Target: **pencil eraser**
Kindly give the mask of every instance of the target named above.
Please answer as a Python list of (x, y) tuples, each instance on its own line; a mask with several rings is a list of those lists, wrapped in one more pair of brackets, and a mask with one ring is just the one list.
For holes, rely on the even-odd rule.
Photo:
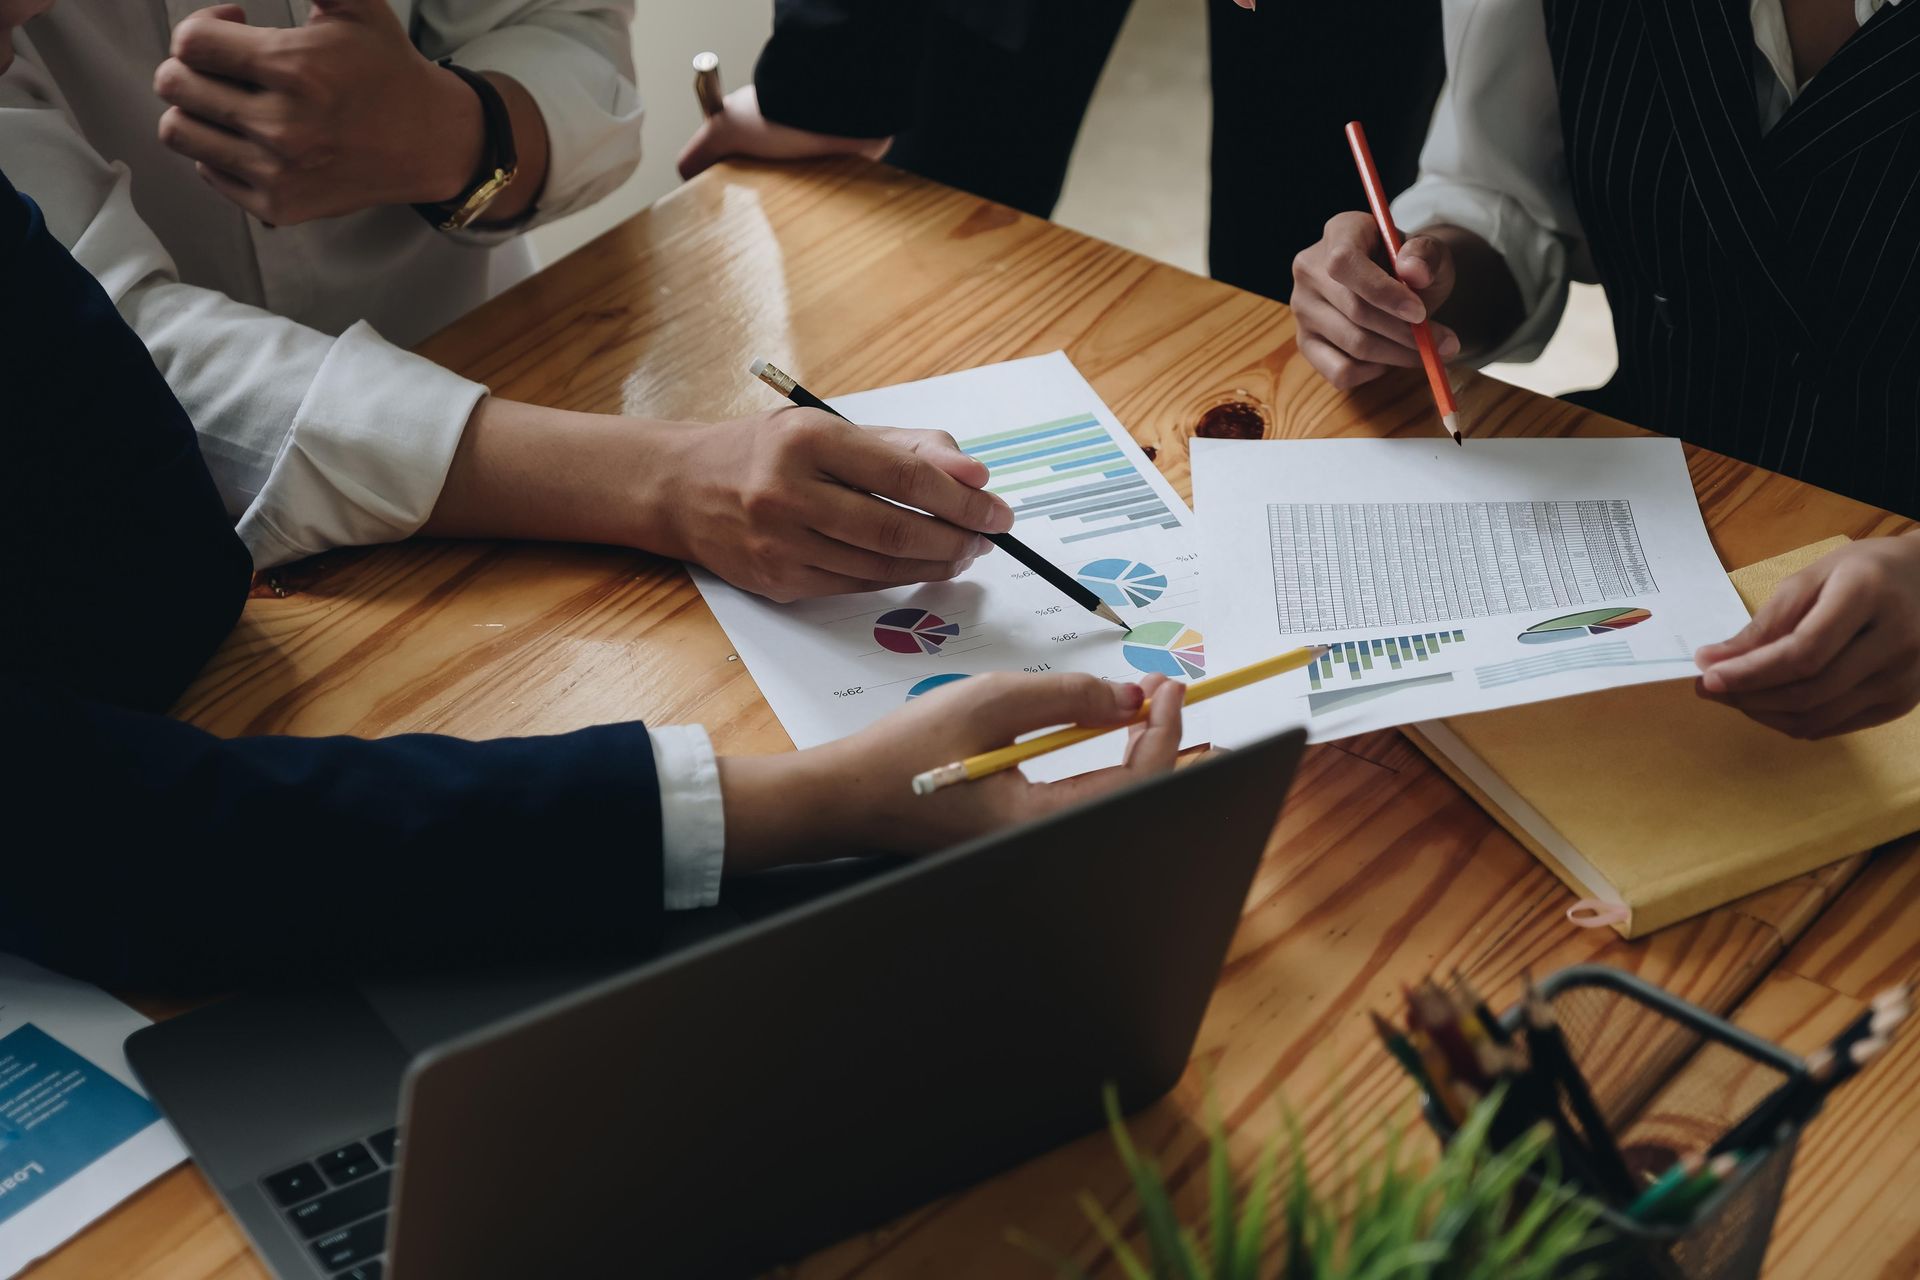
[(762, 377), (767, 367), (767, 362), (763, 359), (757, 359), (751, 364), (749, 372), (751, 376), (758, 378)]

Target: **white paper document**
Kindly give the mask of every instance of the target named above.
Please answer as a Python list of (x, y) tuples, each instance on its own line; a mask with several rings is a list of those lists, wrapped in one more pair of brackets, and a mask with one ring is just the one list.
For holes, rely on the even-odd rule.
[[(1151, 672), (1192, 680), (1209, 666), (1200, 617), (1199, 550), (1189, 509), (1064, 355), (1059, 352), (834, 399), (835, 408), (858, 423), (946, 430), (991, 470), (989, 485), (1017, 513), (1012, 535), (1095, 591), (1135, 627), (1127, 634), (1079, 607), (1002, 551), (992, 551), (954, 581), (779, 605), (741, 591), (696, 568), (692, 577), (797, 747), (807, 748), (857, 731), (914, 698), (969, 675), (1005, 671), (1080, 671), (1129, 682)], [(1024, 767), (1029, 777), (1048, 781), (1120, 762), (1126, 737), (1119, 733), (1038, 759)], [(1188, 713), (1186, 743), (1207, 741), (1200, 710)]]
[(140, 1088), (123, 1053), (124, 1039), (149, 1021), (91, 985), (62, 977), (16, 957), (0, 955), (0, 1277), (14, 1276), (187, 1156), (177, 1137)]
[(1429, 440), (1193, 441), (1194, 488), (1208, 564), (1206, 596), (1211, 661), (1222, 671), (1301, 645), (1330, 645), (1332, 650), (1314, 665), (1222, 699), (1211, 707), (1216, 742), (1230, 747), (1299, 724), (1318, 742), (1396, 725), (1694, 674), (1693, 650), (1733, 635), (1749, 618), (1709, 542), (1679, 442), (1669, 439), (1499, 439)]

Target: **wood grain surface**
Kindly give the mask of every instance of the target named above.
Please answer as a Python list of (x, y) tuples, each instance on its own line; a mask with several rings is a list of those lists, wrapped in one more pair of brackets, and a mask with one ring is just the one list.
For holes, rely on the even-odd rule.
[[(1063, 348), (1182, 493), (1189, 493), (1187, 440), (1204, 413), (1224, 403), (1258, 415), (1267, 437), (1425, 435), (1439, 430), (1418, 371), (1344, 395), (1322, 382), (1299, 357), (1287, 308), (878, 165), (846, 160), (787, 168), (721, 166), (425, 343), (424, 353), (510, 397), (576, 409), (710, 420), (768, 407), (770, 394), (744, 371), (764, 355), (827, 396)], [(1281, 1098), (1302, 1114), (1315, 1176), (1335, 1177), (1337, 1119), (1412, 1118), (1410, 1087), (1370, 1038), (1365, 1011), (1392, 1006), (1399, 983), (1458, 965), (1503, 1005), (1521, 976), (1588, 960), (1618, 965), (1801, 1048), (1888, 977), (1920, 965), (1914, 845), (1814, 873), (1634, 943), (1565, 923), (1571, 894), (1395, 733), (1312, 749), (1263, 863), (1185, 1079), (1135, 1124), (1192, 1207), (1200, 1202), (1201, 1119), (1211, 1086), (1247, 1158), (1278, 1124)], [(787, 738), (679, 565), (607, 547), (421, 542), (328, 556), (273, 574), (178, 712), (222, 734), (442, 732), (475, 737), (560, 730), (618, 719), (706, 723), (723, 752), (788, 750)], [(1093, 1136), (795, 1265), (798, 1277), (1044, 1276), (1049, 1270), (1006, 1241), (1014, 1228), (1097, 1270), (1102, 1254), (1074, 1199), (1084, 1189), (1127, 1225), (1136, 1212), (1105, 1139)], [(1920, 1124), (1920, 1063), (1911, 1047), (1822, 1120), (1782, 1217), (1773, 1275), (1816, 1276), (1839, 1238), (1857, 1243), (1847, 1275), (1912, 1274), (1920, 1246), (1912, 1189)], [(129, 1202), (35, 1271), (39, 1277), (259, 1277), (265, 1274), (197, 1172), (184, 1167)], [(1712, 454), (1691, 451), (1691, 471), (1721, 559), (1733, 568), (1827, 536), (1893, 534), (1912, 522)], [(1619, 434), (1633, 429), (1497, 382), (1466, 375), (1459, 399), (1476, 435)]]

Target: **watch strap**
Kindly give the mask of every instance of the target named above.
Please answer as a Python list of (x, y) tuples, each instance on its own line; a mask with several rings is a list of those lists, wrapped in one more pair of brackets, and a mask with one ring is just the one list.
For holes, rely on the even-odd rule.
[(477, 95), (481, 106), (483, 125), (483, 146), (480, 167), (469, 184), (451, 200), (435, 204), (417, 204), (412, 207), (427, 220), (440, 229), (454, 229), (474, 219), (483, 210), (475, 209), (463, 221), (461, 215), (476, 194), (505, 175), (512, 175), (517, 164), (510, 112), (501, 93), (485, 76), (456, 64), (449, 58), (442, 58), (436, 64), (457, 76)]

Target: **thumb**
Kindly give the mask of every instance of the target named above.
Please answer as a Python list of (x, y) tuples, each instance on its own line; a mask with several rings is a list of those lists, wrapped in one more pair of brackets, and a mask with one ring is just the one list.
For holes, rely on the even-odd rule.
[(1449, 296), (1454, 283), (1454, 271), (1450, 250), (1441, 240), (1427, 235), (1417, 235), (1404, 242), (1395, 263), (1395, 269), (1402, 281), (1420, 295), (1430, 313)]
[(1718, 663), (1758, 648), (1793, 631), (1817, 598), (1822, 577), (1804, 571), (1790, 577), (1780, 585), (1745, 627), (1727, 640), (1701, 647), (1695, 654), (1696, 665), (1704, 671)]
[(724, 128), (727, 117), (723, 114), (705, 120), (684, 145), (676, 161), (677, 169), (683, 180), (690, 180), (728, 154)]
[(188, 16), (203, 17), (215, 20), (233, 22), (244, 25), (248, 22), (244, 8), (238, 4), (219, 4), (198, 11)]
[(930, 430), (919, 430), (910, 432), (906, 439), (909, 448), (959, 482), (973, 488), (985, 487), (991, 477), (990, 469), (976, 458), (966, 453), (949, 433)]
[(1035, 676), (1008, 674), (970, 681), (978, 695), (967, 719), (969, 735), (980, 750), (1006, 744), (1031, 730), (1066, 724), (1102, 727), (1122, 724), (1134, 717), (1146, 698), (1138, 684), (1111, 683), (1087, 674), (1061, 673)]

